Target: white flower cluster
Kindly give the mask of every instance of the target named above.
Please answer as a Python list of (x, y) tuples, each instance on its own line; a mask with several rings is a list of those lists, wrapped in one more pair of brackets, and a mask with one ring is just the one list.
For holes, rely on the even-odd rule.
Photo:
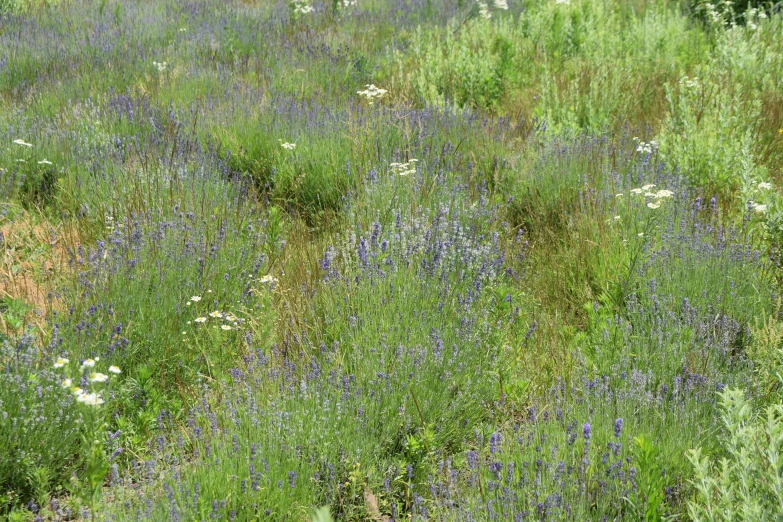
[(487, 4), (481, 1), (477, 0), (477, 2), (479, 9), (479, 13), (482, 18), (488, 19), (492, 17)]
[(507, 0), (494, 0), (494, 7), (498, 9), (504, 10), (508, 10), (508, 7)]
[(293, 12), (300, 15), (307, 14), (314, 12), (314, 8), (305, 0), (293, 0), (291, 4), (293, 7)]
[(689, 78), (688, 76), (685, 76), (680, 79), (679, 83), (686, 88), (691, 89), (698, 88), (700, 85), (698, 77)]
[(357, 91), (357, 94), (367, 99), (371, 105), (376, 101), (374, 100), (380, 99), (388, 93), (388, 90), (377, 87), (373, 84), (369, 84), (365, 86), (365, 90)]
[(751, 30), (756, 30), (758, 27), (757, 23), (759, 19), (763, 19), (767, 18), (766, 13), (762, 10), (757, 9), (759, 8), (750, 8), (745, 14), (746, 23), (747, 27)]
[(707, 15), (711, 22), (724, 24), (724, 15), (719, 8), (721, 4), (724, 6), (724, 10), (729, 10), (731, 7), (733, 2), (728, 0), (724, 0), (716, 5), (708, 2), (704, 3), (704, 8)]
[[(644, 195), (644, 197), (652, 199), (653, 200), (646, 203), (647, 208), (656, 209), (660, 207), (663, 200), (674, 197), (673, 191), (665, 189), (659, 190), (655, 192), (650, 192), (656, 186), (653, 184), (648, 184), (638, 188), (631, 189), (630, 193), (637, 195)], [(616, 197), (622, 197), (624, 194), (617, 194)]]
[(168, 62), (159, 62), (153, 61), (153, 64), (157, 69), (159, 73), (165, 72), (168, 66)]
[(648, 142), (640, 141), (638, 137), (634, 137), (634, 141), (638, 142), (636, 149), (636, 151), (645, 154), (650, 154), (655, 151), (658, 147), (657, 141), (653, 140)]
[(757, 184), (757, 188), (761, 190), (769, 190), (773, 188), (772, 184), (768, 182), (760, 182)]
[(419, 161), (416, 159), (411, 159), (406, 163), (391, 163), (390, 166), (393, 172), (394, 172), (400, 176), (405, 176), (416, 173), (416, 166), (415, 164)]
[(356, 5), (357, 4), (357, 0), (339, 0), (338, 2), (338, 6), (345, 8), (351, 7)]
[[(99, 406), (105, 402), (98, 392), (85, 390), (78, 386), (74, 385), (73, 379), (67, 377), (62, 383), (62, 387), (69, 390), (76, 398), (77, 402), (82, 403), (88, 406)], [(86, 380), (91, 384), (108, 382), (110, 375), (99, 372), (90, 372)], [(95, 359), (89, 358), (83, 361), (79, 369), (80, 372), (84, 372), (89, 369), (94, 367), (99, 360), (97, 357)], [(70, 363), (70, 359), (59, 357), (53, 365), (56, 370), (66, 366)], [(111, 374), (117, 375), (121, 373), (120, 367), (115, 366), (110, 366), (107, 371)]]
[(279, 139), (278, 141), (280, 142), (282, 148), (286, 149), (287, 150), (292, 150), (296, 148), (296, 143), (292, 143), (284, 142), (283, 141)]
[(562, 4), (566, 5), (570, 4), (570, 0), (556, 0), (555, 3), (558, 4)]
[(765, 204), (759, 204), (755, 202), (751, 201), (749, 201), (749, 207), (753, 212), (760, 213), (765, 213), (767, 210), (767, 205)]
[(15, 144), (28, 147), (32, 147), (32, 143), (28, 143), (21, 139), (17, 139), (12, 142)]

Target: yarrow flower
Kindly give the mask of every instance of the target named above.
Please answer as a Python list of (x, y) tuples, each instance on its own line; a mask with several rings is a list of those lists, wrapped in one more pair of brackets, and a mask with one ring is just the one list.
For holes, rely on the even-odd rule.
[(656, 209), (660, 208), (661, 204), (660, 202), (648, 202), (646, 206), (651, 209)]
[(769, 190), (773, 187), (771, 183), (767, 182), (759, 182), (757, 186), (760, 189), (765, 190)]
[(17, 139), (12, 142), (15, 144), (28, 147), (32, 147), (32, 143), (28, 143), (21, 139)]
[(258, 279), (259, 282), (263, 284), (272, 283), (276, 283), (278, 280), (270, 274), (267, 274)]
[(52, 165), (53, 163), (45, 159), (42, 160), (37, 162), (38, 164), (47, 165)]
[(395, 162), (390, 164), (390, 168), (399, 176), (405, 176), (416, 173), (416, 168), (415, 164), (419, 161), (416, 159), (411, 159), (405, 163), (399, 163)]
[(507, 0), (494, 0), (494, 7), (498, 9), (507, 10), (508, 10), (508, 7)]
[(377, 87), (373, 84), (366, 84), (364, 90), (356, 91), (360, 96), (364, 97), (368, 100), (370, 105), (374, 103), (376, 99), (380, 99), (389, 92), (385, 89)]
[[(646, 154), (650, 154), (656, 150), (657, 150), (658, 146), (657, 142), (654, 139), (649, 142), (639, 141), (635, 151)], [(634, 138), (635, 142), (639, 140), (638, 138)]]
[(54, 368), (61, 368), (66, 365), (70, 362), (69, 359), (65, 358), (58, 358), (54, 364)]
[(281, 142), (283, 141), (279, 139), (280, 140), (278, 140), (283, 148), (287, 150), (292, 150), (296, 148), (296, 143)]
[(153, 65), (157, 68), (158, 72), (162, 73), (163, 72), (167, 69), (169, 63), (165, 62), (160, 62), (152, 61)]
[(198, 323), (203, 323), (207, 321), (207, 318), (205, 317), (199, 317), (194, 320), (194, 321)]
[(492, 16), (486, 3), (479, 1), (477, 1), (477, 2), (479, 9), (479, 13), (482, 18), (487, 19), (491, 18)]
[(290, 3), (293, 7), (293, 12), (296, 14), (308, 14), (313, 12), (314, 8), (308, 4), (306, 0), (294, 0)]

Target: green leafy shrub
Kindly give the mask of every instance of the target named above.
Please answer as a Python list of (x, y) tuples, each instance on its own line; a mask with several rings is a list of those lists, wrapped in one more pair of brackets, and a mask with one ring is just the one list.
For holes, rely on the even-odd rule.
[(701, 448), (689, 451), (688, 457), (694, 469), (695, 500), (688, 501), (688, 513), (694, 522), (719, 522), (776, 520), (783, 511), (783, 403), (778, 402), (767, 407), (757, 414), (754, 410), (752, 404), (741, 390), (729, 389), (719, 394), (720, 398), (721, 418), (724, 430), (722, 440), (725, 456), (719, 459), (702, 455)]

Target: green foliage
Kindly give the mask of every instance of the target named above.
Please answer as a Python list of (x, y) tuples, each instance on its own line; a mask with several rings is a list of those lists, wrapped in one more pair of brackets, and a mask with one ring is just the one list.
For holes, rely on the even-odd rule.
[(29, 312), (31, 307), (21, 298), (13, 299), (9, 297), (4, 297), (0, 302), (0, 314), (5, 325), (6, 330), (14, 333), (24, 326), (25, 322), (25, 315)]
[(783, 406), (778, 401), (756, 413), (752, 404), (741, 390), (729, 389), (720, 394), (721, 418), (724, 430), (721, 437), (725, 457), (703, 455), (701, 448), (690, 451), (687, 456), (694, 469), (693, 483), (696, 494), (695, 499), (688, 502), (688, 515), (696, 522), (709, 521), (714, 522), (775, 520), (783, 510), (783, 472), (781, 450), (783, 443)]
[(643, 436), (633, 438), (634, 450), (634, 462), (637, 467), (636, 481), (638, 486), (627, 500), (633, 512), (636, 519), (648, 522), (658, 522), (662, 520), (670, 520), (677, 517), (664, 517), (665, 504), (664, 499), (664, 489), (666, 485), (664, 474), (660, 466), (658, 449), (654, 444)]
[(51, 368), (52, 362), (30, 337), (24, 336), (16, 340), (4, 340), (0, 350), (0, 516), (17, 505), (33, 499), (39, 505), (46, 505), (52, 493), (62, 494), (70, 473), (78, 469), (81, 459), (79, 451), (83, 426), (72, 394), (62, 386), (63, 380), (62, 374)]

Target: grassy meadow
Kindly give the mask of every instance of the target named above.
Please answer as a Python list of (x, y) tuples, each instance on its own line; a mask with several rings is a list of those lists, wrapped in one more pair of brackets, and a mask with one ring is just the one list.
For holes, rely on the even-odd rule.
[(774, 2), (665, 0), (0, 0), (0, 519), (12, 521), (544, 521), (783, 521), (783, 5)]

